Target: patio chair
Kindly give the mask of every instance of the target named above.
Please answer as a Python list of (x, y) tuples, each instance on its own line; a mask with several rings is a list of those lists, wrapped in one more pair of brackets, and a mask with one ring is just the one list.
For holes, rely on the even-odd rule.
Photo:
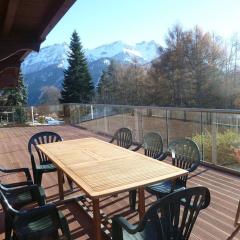
[(145, 134), (143, 138), (143, 142), (142, 146), (144, 150), (144, 154), (147, 156), (151, 157), (155, 159), (157, 159), (161, 157), (163, 153), (163, 141), (161, 135), (157, 133), (153, 132), (148, 132), (150, 133)]
[(210, 202), (210, 193), (208, 189), (204, 187), (196, 187), (194, 188), (190, 188), (174, 192), (155, 202), (148, 210), (138, 225), (131, 225), (127, 220), (120, 216), (116, 216), (113, 218), (112, 229), (112, 240), (128, 240), (132, 239), (145, 240), (188, 240), (198, 215), (201, 210), (207, 208)]
[[(153, 132), (148, 132), (150, 133), (145, 134), (143, 138), (143, 144), (139, 146), (137, 150), (141, 148), (141, 146), (144, 150), (144, 154), (155, 159), (161, 159), (165, 157), (165, 154), (163, 154), (163, 141), (161, 135), (157, 133)], [(136, 190), (132, 190), (129, 193), (130, 210), (135, 210), (136, 200), (136, 195), (137, 191)]]
[[(16, 209), (20, 209), (25, 206), (32, 203), (38, 203), (39, 207), (45, 205), (45, 194), (44, 190), (40, 186), (36, 185), (33, 184), (31, 176), (28, 168), (10, 169), (2, 169), (1, 167), (0, 171), (7, 174), (11, 174), (24, 173), (25, 177), (26, 177), (26, 181), (11, 183), (4, 184), (1, 180), (0, 183), (0, 190), (4, 195), (10, 205)], [(7, 214), (4, 215), (5, 224), (5, 228), (6, 240), (11, 234), (11, 224), (9, 224), (9, 219)]]
[[(194, 171), (199, 165), (201, 160), (201, 155), (198, 147), (195, 142), (189, 139), (183, 138), (172, 141), (169, 145), (168, 150), (160, 155), (157, 159), (161, 161), (165, 159), (169, 156), (172, 158), (172, 165), (184, 169), (186, 169), (189, 173)], [(176, 190), (182, 189), (186, 188), (186, 184), (188, 176), (184, 176), (179, 178), (174, 181), (169, 180), (146, 187), (146, 190), (157, 197), (158, 199)], [(135, 211), (136, 201), (136, 190), (132, 190), (129, 195), (130, 209)]]
[(26, 179), (26, 181), (13, 183), (8, 184), (4, 184), (5, 187), (14, 187), (26, 185), (32, 185), (33, 183), (30, 172), (28, 168), (22, 168), (12, 169), (8, 169), (0, 168), (0, 172), (7, 174), (14, 174), (23, 173), (25, 175)]
[(0, 189), (5, 195), (8, 200), (9, 203), (15, 208), (19, 209), (24, 206), (34, 202), (38, 202), (41, 206), (45, 204), (45, 195), (44, 190), (40, 187), (36, 185), (33, 184), (29, 169), (28, 168), (10, 169), (4, 169), (0, 168), (0, 172), (11, 174), (24, 173), (25, 177), (26, 177), (26, 181), (4, 184), (1, 180), (0, 183)]
[(59, 237), (58, 230), (61, 229), (62, 233), (66, 240), (70, 240), (71, 238), (69, 228), (66, 219), (54, 204), (50, 204), (31, 209), (25, 210), (17, 210), (12, 207), (5, 196), (1, 190), (0, 193), (0, 202), (3, 208), (7, 218), (6, 225), (6, 229), (11, 230), (7, 232), (5, 239), (8, 240), (14, 239), (15, 240), (27, 240), (54, 239), (52, 240), (60, 239)]
[[(130, 129), (126, 128), (120, 128), (115, 132), (113, 137), (112, 138), (109, 142), (109, 143), (113, 143), (115, 141), (118, 146), (128, 149), (133, 145), (132, 134)], [(134, 149), (131, 150), (135, 151), (139, 149), (139, 146), (138, 146)]]
[[(43, 173), (47, 173), (57, 171), (57, 169), (45, 154), (42, 153), (36, 146), (39, 144), (49, 143), (62, 141), (62, 139), (57, 133), (44, 131), (46, 132), (40, 132), (32, 136), (29, 141), (28, 145), (28, 149), (30, 156), (32, 165), (34, 181), (35, 184), (41, 185), (42, 179), (42, 175)], [(39, 164), (36, 163), (33, 150), (35, 150), (36, 151), (38, 156)], [(72, 180), (69, 178), (67, 178), (70, 186), (72, 189)]]
[[(197, 145), (194, 141), (184, 138), (183, 138), (172, 141), (169, 145), (168, 151), (166, 152), (164, 157), (166, 157), (170, 155), (172, 159), (172, 165), (186, 170), (190, 173), (197, 169), (201, 161), (201, 155), (199, 149)], [(146, 190), (151, 193), (155, 195), (158, 199), (176, 190), (182, 189), (186, 188), (186, 185), (188, 176), (187, 175), (177, 179), (174, 181), (166, 181), (146, 187)], [(162, 160), (164, 159), (160, 159), (158, 160)]]

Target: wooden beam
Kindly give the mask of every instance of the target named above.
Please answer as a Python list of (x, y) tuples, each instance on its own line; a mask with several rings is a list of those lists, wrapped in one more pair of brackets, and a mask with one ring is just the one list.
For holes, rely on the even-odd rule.
[(17, 11), (20, 0), (9, 0), (6, 14), (3, 26), (3, 35), (5, 35), (5, 36), (9, 34), (12, 28), (14, 22), (16, 11)]
[(26, 54), (26, 53), (27, 52), (24, 51), (20, 52), (8, 58), (3, 61), (0, 61), (0, 73), (6, 69), (7, 68), (20, 68), (21, 63), (23, 58)]
[(19, 72), (19, 68), (8, 68), (1, 72), (0, 75), (0, 89), (9, 88), (13, 88), (17, 86), (18, 82)]
[(25, 38), (17, 38), (17, 37), (13, 39), (0, 39), (0, 61), (3, 61), (12, 56), (21, 52), (22, 52), (22, 55), (24, 55), (24, 52), (28, 52), (31, 50), (35, 51), (39, 51), (41, 43), (42, 42), (37, 41), (33, 39)]
[(45, 18), (45, 20), (39, 30), (40, 36), (40, 40), (43, 41), (44, 41), (49, 32), (52, 30), (59, 21), (66, 13), (70, 8), (76, 1), (77, 0), (58, 0), (57, 5), (57, 6), (52, 8), (52, 10), (48, 12), (48, 14)]
[(9, 58), (4, 61), (0, 61), (0, 73), (4, 71), (7, 68), (20, 68), (21, 62), (19, 58), (21, 58), (19, 57), (17, 58)]

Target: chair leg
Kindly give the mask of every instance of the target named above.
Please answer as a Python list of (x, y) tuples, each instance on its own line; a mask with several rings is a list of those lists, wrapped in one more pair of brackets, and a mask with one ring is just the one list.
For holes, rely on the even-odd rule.
[(37, 184), (37, 180), (38, 182), (37, 177), (37, 172), (35, 171), (33, 171), (33, 176), (34, 184)]
[(12, 228), (11, 219), (8, 218), (8, 216), (5, 216), (5, 240), (11, 240)]
[(129, 200), (130, 210), (135, 211), (136, 209), (136, 200), (137, 190), (133, 190), (129, 191)]
[(34, 183), (40, 186), (41, 186), (42, 178), (42, 174), (44, 173), (40, 172), (37, 172), (36, 175), (36, 179), (35, 177)]
[(72, 239), (69, 228), (68, 224), (66, 219), (64, 218), (65, 219), (61, 219), (61, 227), (62, 233), (64, 237), (64, 240), (72, 240)]
[(234, 224), (234, 226), (240, 225), (239, 219), (240, 215), (240, 200), (238, 206), (238, 207), (235, 219)]

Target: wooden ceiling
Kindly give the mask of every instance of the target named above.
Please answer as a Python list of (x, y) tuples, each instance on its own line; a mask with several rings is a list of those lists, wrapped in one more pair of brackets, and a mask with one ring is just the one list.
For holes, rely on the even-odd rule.
[[(16, 86), (17, 82), (19, 69), (21, 63), (28, 54), (32, 51), (39, 51), (41, 43), (43, 42), (48, 34), (74, 3), (77, 0), (0, 0), (0, 88)], [(13, 74), (10, 74), (11, 70)], [(13, 80), (15, 75), (15, 81)]]

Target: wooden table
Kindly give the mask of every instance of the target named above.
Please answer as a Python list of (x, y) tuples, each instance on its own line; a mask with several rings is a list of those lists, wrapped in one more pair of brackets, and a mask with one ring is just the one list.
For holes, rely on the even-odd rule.
[(79, 187), (85, 191), (88, 196), (92, 199), (93, 205), (93, 217), (95, 240), (101, 240), (101, 222), (99, 202), (99, 198), (121, 192), (138, 188), (139, 206), (139, 217), (142, 218), (145, 212), (145, 208), (144, 187), (164, 180), (177, 178), (178, 177), (187, 174), (187, 171), (153, 159), (143, 155), (94, 138), (84, 138), (82, 139), (72, 140), (60, 142), (38, 145), (38, 148), (51, 159), (53, 163), (57, 166), (58, 170), (59, 191), (60, 199), (64, 199), (63, 186), (63, 173), (69, 176)]

